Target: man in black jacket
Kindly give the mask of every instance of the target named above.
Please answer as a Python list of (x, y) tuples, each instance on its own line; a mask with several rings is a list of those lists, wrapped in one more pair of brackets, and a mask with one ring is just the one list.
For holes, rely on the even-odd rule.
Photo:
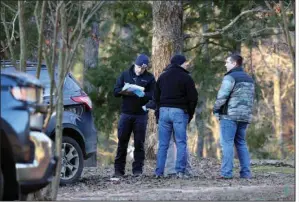
[[(152, 99), (153, 94), (155, 85), (155, 79), (153, 75), (147, 71), (149, 59), (146, 55), (140, 54), (137, 58), (134, 65), (133, 65), (127, 70), (123, 72), (117, 80), (114, 89), (114, 95), (117, 97), (122, 97), (121, 114), (120, 119), (118, 125), (118, 145), (117, 152), (114, 165), (115, 169), (115, 176), (123, 176), (125, 173), (125, 168), (127, 152), (128, 143), (132, 132), (134, 133), (134, 161), (132, 166), (132, 170), (134, 175), (141, 175), (143, 171), (144, 159), (145, 158), (144, 145), (146, 129), (148, 118), (147, 112), (142, 109), (142, 106)], [(122, 94), (122, 89), (125, 83), (135, 84), (144, 87), (144, 94), (140, 95), (131, 94)]]
[(163, 72), (158, 79), (155, 90), (154, 97), (158, 110), (156, 114), (158, 116), (159, 124), (159, 145), (157, 157), (157, 161), (156, 176), (159, 177), (163, 175), (169, 143), (172, 133), (174, 133), (177, 149), (177, 157), (175, 169), (177, 173), (178, 177), (184, 177), (185, 174), (186, 164), (187, 125), (193, 117), (198, 98), (198, 94), (193, 80), (186, 69), (186, 58), (182, 55), (174, 55), (171, 60), (171, 64), (167, 67), (167, 71)]

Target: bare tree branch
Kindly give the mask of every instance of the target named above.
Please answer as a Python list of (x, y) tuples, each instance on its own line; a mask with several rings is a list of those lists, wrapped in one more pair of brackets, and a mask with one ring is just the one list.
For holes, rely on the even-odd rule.
[(280, 0), (279, 3), (280, 1), (280, 6), (283, 19), (284, 30), (284, 34), (287, 42), (288, 43), (289, 53), (290, 51), (289, 56), (290, 54), (292, 61), (293, 69), (295, 72), (295, 53), (294, 49), (292, 45), (290, 34), (288, 28), (288, 24), (286, 14), (284, 7), (284, 5), (283, 1)]
[[(48, 1), (48, 5), (52, 13), (53, 9), (54, 11), (52, 4), (54, 3), (52, 1)], [(55, 24), (55, 21), (52, 15), (50, 13), (49, 17), (53, 25)]]
[[(66, 5), (66, 6), (71, 5), (69, 6), (71, 7), (67, 8), (69, 15), (73, 15), (72, 14), (74, 8), (74, 4), (77, 3), (77, 2), (73, 2), (72, 4), (72, 1), (69, 1)], [(72, 18), (70, 18), (67, 20), (67, 24), (69, 24), (71, 22)], [(79, 1), (78, 1), (79, 4), (81, 2)]]
[[(51, 196), (52, 200), (56, 200), (57, 196), (60, 178), (61, 168), (61, 154), (62, 132), (62, 122), (63, 114), (62, 116), (63, 108), (63, 87), (65, 76), (64, 78), (65, 61), (64, 57), (67, 44), (65, 42), (66, 40), (63, 40), (59, 55), (59, 78), (58, 80), (60, 88), (58, 88), (57, 96), (58, 94), (56, 106), (57, 106), (56, 114), (57, 118), (56, 117), (55, 138), (55, 149), (56, 147), (55, 153), (58, 158), (57, 168), (56, 169), (55, 173), (55, 177), (52, 181), (51, 185), (52, 191)], [(65, 3), (63, 3), (60, 9), (60, 16), (61, 30), (62, 38), (65, 39), (67, 36), (67, 22), (66, 24), (67, 19), (65, 8)], [(64, 1), (59, 1), (62, 2)]]
[(202, 46), (206, 43), (197, 43), (197, 44), (190, 48), (184, 49), (183, 52), (187, 52), (199, 47), (200, 46)]
[(13, 8), (6, 4), (2, 1), (1, 0), (1, 4), (6, 7), (10, 10), (15, 13), (18, 11), (14, 9)]
[(270, 101), (268, 100), (266, 95), (265, 94), (264, 88), (263, 90), (261, 87), (261, 91), (263, 99), (263, 100), (267, 107), (272, 113), (273, 111), (273, 106), (270, 106), (272, 105), (268, 102)]
[(217, 36), (222, 34), (231, 27), (244, 15), (249, 13), (258, 12), (270, 12), (269, 10), (265, 10), (261, 8), (254, 8), (256, 9), (247, 10), (242, 12), (236, 17), (227, 25), (221, 29), (215, 32), (211, 32), (205, 33), (202, 34), (203, 37), (208, 37)]
[[(43, 41), (43, 37), (44, 21), (45, 17), (46, 1), (43, 1), (42, 6), (41, 17), (39, 25), (39, 31), (38, 48), (38, 62), (37, 67), (36, 76), (39, 80), (40, 75), (41, 65), (42, 57)], [(38, 25), (38, 20), (36, 17), (37, 27)], [(37, 15), (36, 16), (37, 18)]]
[(82, 4), (79, 0), (78, 4), (79, 8), (78, 9), (78, 15), (79, 15), (75, 26), (74, 30), (72, 30), (70, 37), (69, 35), (69, 40), (68, 44), (70, 44), (71, 41), (77, 31), (78, 27), (79, 28), (81, 21), (81, 16)]
[(284, 99), (289, 91), (289, 89), (293, 87), (295, 85), (294, 74), (292, 73), (288, 73), (288, 75), (286, 79), (284, 80), (288, 81), (286, 85), (285, 84), (283, 88), (282, 88), (281, 92), (283, 92), (282, 96), (281, 94), (281, 99)]
[(70, 2), (66, 3), (65, 7), (66, 5), (66, 7), (71, 4), (71, 6), (72, 4), (73, 6), (72, 1), (68, 1)]
[(86, 18), (84, 22), (84, 28), (86, 25), (89, 21), (92, 16), (101, 8), (104, 3), (104, 1), (99, 1), (101, 2), (97, 2), (97, 3), (94, 7), (90, 13)]
[(3, 23), (4, 29), (6, 36), (7, 41), (9, 49), (12, 62), (15, 67), (16, 68), (17, 68), (16, 61), (13, 48), (12, 45), (11, 40), (9, 35), (9, 31), (7, 26), (5, 22), (5, 12), (1, 12), (1, 19)]
[(282, 28), (272, 27), (267, 27), (256, 31), (250, 32), (250, 36), (253, 37), (259, 36), (258, 34), (265, 31), (273, 31), (274, 33), (281, 34), (283, 30)]
[(15, 28), (15, 22), (19, 14), (19, 12), (18, 10), (13, 20), (13, 24), (12, 22), (13, 28), (12, 27), (11, 39), (10, 37), (11, 41), (15, 38), (14, 36)]
[[(58, 22), (59, 18), (60, 8), (62, 4), (62, 0), (57, 6), (56, 8), (55, 17), (54, 32), (53, 43), (53, 48), (52, 53), (51, 62), (48, 60), (47, 62), (48, 70), (50, 77), (51, 81), (50, 88), (50, 109), (47, 114), (43, 128), (45, 129), (46, 128), (48, 124), (53, 111), (54, 111), (53, 103), (54, 103), (53, 97), (55, 97), (54, 95), (54, 91), (56, 94), (57, 90), (57, 89), (54, 77), (55, 71), (55, 64), (56, 52), (57, 40), (58, 26)], [(46, 58), (47, 60), (47, 57)]]
[(284, 99), (286, 96), (289, 88), (293, 87), (295, 85), (294, 80), (286, 86), (283, 91), (284, 91), (282, 95), (281, 94), (281, 99)]
[(38, 16), (37, 12), (39, 5), (39, 1), (36, 1), (36, 3), (34, 11), (35, 20), (37, 27), (39, 33), (40, 31), (40, 25), (38, 19), (39, 19)]
[(85, 30), (86, 25), (94, 14), (101, 8), (105, 1), (99, 1), (101, 2), (97, 2), (96, 6), (95, 6), (85, 19), (84, 21), (84, 18), (85, 14), (87, 11), (87, 9), (84, 10), (82, 15), (81, 18), (81, 24), (79, 34), (77, 37), (77, 40), (73, 43), (71, 43), (75, 45), (71, 48), (70, 56), (69, 54), (67, 57), (67, 66), (65, 74), (66, 76), (67, 72), (69, 72), (71, 65), (72, 62), (74, 62), (73, 59), (76, 52), (77, 48), (82, 36), (83, 30)]
[(26, 46), (25, 39), (26, 41), (25, 34), (25, 20), (24, 18), (25, 6), (23, 1), (18, 1), (19, 18), (19, 22), (20, 38), (20, 70), (24, 72), (25, 72), (26, 68)]

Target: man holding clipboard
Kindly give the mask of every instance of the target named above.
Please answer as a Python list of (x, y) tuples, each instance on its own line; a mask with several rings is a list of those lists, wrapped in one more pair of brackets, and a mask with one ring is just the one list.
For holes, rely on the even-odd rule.
[(125, 175), (125, 168), (128, 144), (129, 142), (131, 133), (134, 132), (134, 161), (132, 167), (133, 175), (137, 176), (142, 175), (145, 156), (144, 145), (148, 115), (142, 108), (148, 101), (152, 99), (155, 85), (155, 79), (153, 75), (147, 71), (149, 62), (149, 58), (144, 54), (140, 54), (136, 59), (135, 63), (127, 70), (122, 73), (117, 80), (114, 89), (114, 97), (122, 97), (121, 114), (118, 125), (118, 146), (114, 164), (115, 172), (115, 177), (119, 177)]

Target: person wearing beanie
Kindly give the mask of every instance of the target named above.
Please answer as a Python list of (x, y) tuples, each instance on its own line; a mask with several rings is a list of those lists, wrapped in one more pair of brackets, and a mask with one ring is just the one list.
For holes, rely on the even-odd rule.
[(171, 59), (171, 64), (174, 64), (175, 66), (175, 64), (180, 66), (186, 62), (186, 60), (185, 56), (177, 54), (178, 55), (174, 55)]
[(177, 155), (175, 169), (176, 173), (179, 178), (183, 178), (186, 176), (187, 146), (187, 126), (193, 117), (198, 98), (198, 94), (193, 80), (188, 71), (186, 70), (188, 66), (185, 56), (177, 54), (171, 58), (170, 63), (158, 78), (154, 94), (154, 100), (156, 104), (156, 119), (158, 120), (159, 144), (157, 156), (157, 166), (155, 172), (157, 178), (158, 178), (164, 175), (165, 164), (171, 136), (174, 135), (177, 151)]
[[(134, 135), (134, 161), (132, 165), (132, 171), (134, 176), (138, 176), (143, 173), (143, 169), (145, 156), (144, 145), (148, 116), (147, 112), (141, 108), (152, 99), (154, 91), (155, 83), (154, 75), (147, 71), (149, 64), (149, 60), (148, 56), (144, 54), (140, 54), (136, 59), (134, 63), (130, 68), (123, 72), (121, 74), (117, 80), (114, 89), (114, 97), (122, 97), (121, 112), (120, 118), (118, 124), (118, 145), (114, 164), (115, 172), (114, 176), (119, 177), (125, 175), (125, 167), (126, 163), (127, 149), (130, 138), (132, 131)], [(133, 84), (144, 87), (144, 92), (140, 93), (134, 92), (136, 94), (123, 94), (122, 89), (126, 83)]]

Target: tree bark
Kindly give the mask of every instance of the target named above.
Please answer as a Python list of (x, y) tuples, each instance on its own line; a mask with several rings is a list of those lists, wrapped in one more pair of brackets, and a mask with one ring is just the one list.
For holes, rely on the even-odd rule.
[[(284, 32), (285, 37), (288, 45), (289, 51), (289, 55), (291, 56), (293, 69), (295, 72), (295, 52), (293, 47), (288, 26), (288, 23), (286, 13), (284, 6), (284, 2), (280, 0), (279, 2), (280, 2), (281, 11), (283, 20)], [(295, 13), (294, 14), (295, 16)]]
[(90, 36), (86, 39), (84, 49), (85, 56), (84, 57), (84, 69), (94, 68), (97, 66), (98, 62), (98, 57), (99, 39), (99, 26), (97, 22), (93, 22), (92, 25), (91, 29)]
[[(47, 126), (49, 122), (51, 116), (54, 110), (54, 100), (53, 100), (55, 96), (53, 95), (56, 93), (57, 87), (56, 89), (55, 76), (55, 63), (57, 55), (56, 53), (57, 41), (58, 27), (58, 23), (60, 15), (59, 16), (61, 4), (59, 4), (56, 9), (55, 16), (54, 30), (53, 43), (52, 42), (53, 46), (52, 51), (51, 62), (48, 60), (47, 59), (48, 72), (50, 76), (51, 81), (50, 88), (50, 108), (45, 119), (44, 125), (43, 128), (45, 129)], [(46, 57), (45, 57), (46, 59), (48, 58)]]
[(59, 58), (59, 79), (58, 84), (59, 88), (57, 90), (57, 97), (56, 114), (57, 118), (56, 120), (55, 141), (55, 151), (56, 155), (58, 158), (58, 162), (56, 170), (55, 178), (52, 181), (52, 194), (51, 196), (52, 200), (56, 200), (57, 196), (60, 179), (61, 167), (61, 156), (62, 134), (63, 129), (62, 125), (63, 105), (63, 86), (65, 75), (66, 62), (65, 60), (67, 48), (67, 29), (66, 16), (65, 3), (62, 3), (60, 10), (61, 28), (62, 46), (60, 47)]
[[(41, 67), (42, 57), (43, 41), (43, 37), (44, 21), (46, 13), (45, 11), (46, 9), (46, 3), (48, 2), (44, 1), (43, 0), (41, 14), (40, 24), (38, 29), (39, 33), (38, 48), (38, 62), (37, 66), (36, 77), (39, 78), (40, 76)], [(38, 22), (38, 19), (35, 20)]]
[[(181, 53), (183, 49), (182, 23), (183, 21), (183, 9), (181, 1), (153, 1), (152, 7), (153, 15), (153, 27), (152, 50), (152, 66), (154, 75), (156, 80), (165, 67), (169, 64), (171, 56), (176, 53)], [(147, 131), (146, 150), (146, 158), (156, 158), (157, 132), (157, 126), (155, 122), (155, 118), (152, 112), (149, 112), (149, 118)]]
[(23, 1), (18, 1), (19, 19), (19, 24), (20, 42), (20, 71), (26, 72), (26, 45), (25, 24), (24, 14), (25, 6), (25, 2)]
[(85, 41), (84, 48), (84, 65), (82, 82), (84, 87), (85, 90), (86, 88), (87, 93), (90, 93), (95, 87), (89, 82), (84, 80), (84, 76), (86, 71), (90, 68), (96, 68), (96, 67), (98, 64), (98, 59), (99, 39), (99, 25), (97, 22), (93, 22), (92, 25), (92, 27), (90, 35)]

